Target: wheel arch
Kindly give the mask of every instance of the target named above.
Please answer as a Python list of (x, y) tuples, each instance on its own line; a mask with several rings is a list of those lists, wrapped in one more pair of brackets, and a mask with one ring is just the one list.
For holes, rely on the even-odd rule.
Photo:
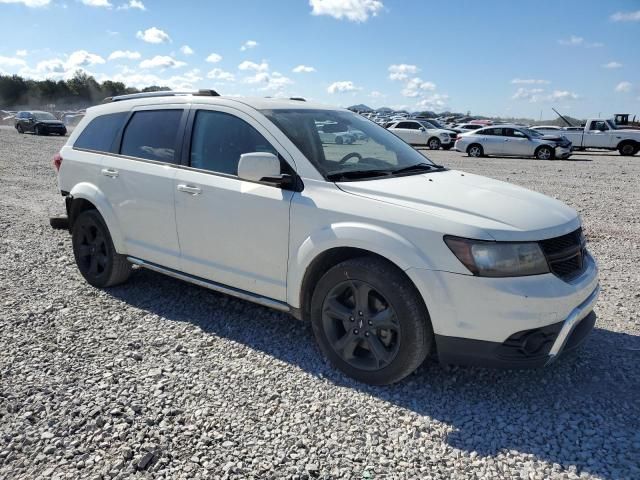
[(536, 147), (534, 151), (534, 157), (538, 158), (537, 157), (539, 150), (546, 147), (547, 148), (551, 150), (551, 155), (550, 159), (552, 160), (555, 159), (555, 149), (553, 145), (548, 144), (544, 143)]
[(74, 221), (81, 212), (90, 209), (95, 209), (100, 213), (106, 224), (112, 239), (116, 252), (122, 254), (126, 253), (124, 246), (124, 239), (114, 211), (103, 192), (96, 186), (87, 182), (83, 182), (75, 185), (69, 193), (71, 200), (68, 207), (69, 223), (69, 228), (71, 229)]
[[(425, 268), (432, 268), (431, 262), (417, 247), (394, 232), (374, 226), (366, 226), (354, 224), (341, 224), (325, 229), (307, 238), (296, 252), (290, 256), (287, 284), (287, 302), (298, 311), (298, 316), (304, 319), (308, 318), (311, 296), (314, 286), (322, 275), (333, 266), (347, 259), (365, 256), (371, 256), (382, 259), (406, 275), (405, 271), (412, 267)], [(407, 275), (409, 282), (418, 290), (412, 279)]]

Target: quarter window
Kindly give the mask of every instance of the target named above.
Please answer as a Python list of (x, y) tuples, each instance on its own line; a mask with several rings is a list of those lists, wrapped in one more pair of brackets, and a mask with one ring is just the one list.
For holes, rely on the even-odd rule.
[(206, 110), (199, 110), (196, 115), (192, 136), (190, 158), (190, 167), (237, 176), (239, 159), (242, 154), (258, 152), (268, 152), (278, 156), (278, 152), (258, 131), (246, 122), (235, 116), (226, 113)]
[(100, 152), (108, 152), (112, 151), (112, 146), (115, 139), (126, 119), (128, 112), (121, 112), (117, 113), (99, 116), (90, 121), (81, 133), (75, 143), (73, 148), (77, 148)]
[(151, 111), (141, 111), (135, 112), (127, 126), (123, 135), (120, 153), (124, 155), (162, 162), (178, 163), (175, 154), (177, 139), (183, 110), (155, 110)]

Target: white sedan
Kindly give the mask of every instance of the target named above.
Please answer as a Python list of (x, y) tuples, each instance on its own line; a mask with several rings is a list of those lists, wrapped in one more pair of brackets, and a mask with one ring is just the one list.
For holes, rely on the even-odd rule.
[(481, 128), (475, 131), (462, 134), (458, 136), (454, 147), (456, 151), (464, 152), (473, 157), (480, 157), (488, 155), (534, 157), (543, 160), (551, 160), (555, 158), (567, 159), (571, 154), (571, 142), (565, 137), (558, 135), (544, 135), (539, 132), (522, 127), (506, 125)]

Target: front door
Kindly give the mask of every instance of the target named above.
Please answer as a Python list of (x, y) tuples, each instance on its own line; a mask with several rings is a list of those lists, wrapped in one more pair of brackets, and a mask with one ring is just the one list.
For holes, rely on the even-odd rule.
[(613, 140), (613, 136), (607, 124), (608, 123), (603, 120), (594, 121), (596, 120), (590, 122), (589, 129), (585, 131), (583, 146), (597, 148), (610, 148)]
[(188, 166), (177, 171), (174, 181), (176, 220), (181, 252), (181, 270), (189, 274), (285, 302), (289, 235), (289, 211), (293, 192), (269, 185), (241, 180), (236, 176), (240, 154), (256, 152), (271, 152), (278, 155), (274, 140), (266, 130), (247, 114), (228, 107), (203, 108), (193, 111), (193, 122), (187, 133), (190, 137)]

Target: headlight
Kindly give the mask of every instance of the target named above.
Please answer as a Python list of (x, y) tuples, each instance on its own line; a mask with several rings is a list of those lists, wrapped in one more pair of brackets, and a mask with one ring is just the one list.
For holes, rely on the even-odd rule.
[(447, 133), (442, 133), (441, 132), (440, 137), (448, 139), (449, 138), (449, 134)]
[(532, 242), (521, 243), (515, 242), (495, 242), (465, 239), (457, 237), (445, 236), (444, 241), (458, 259), (476, 276), (493, 277), (509, 277), (534, 275), (548, 273), (549, 268), (544, 255), (538, 243)]

